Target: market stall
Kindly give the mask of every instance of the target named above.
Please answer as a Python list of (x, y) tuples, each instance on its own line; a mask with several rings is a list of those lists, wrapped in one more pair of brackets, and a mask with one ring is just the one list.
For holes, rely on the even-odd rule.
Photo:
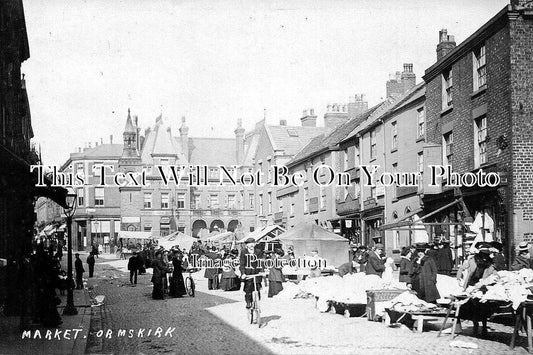
[(165, 250), (169, 250), (173, 247), (179, 246), (180, 250), (186, 249), (185, 250), (189, 251), (192, 245), (197, 239), (178, 231), (173, 233), (172, 233), (167, 236), (158, 238), (153, 238), (154, 241), (157, 242), (158, 246), (162, 246)]
[(121, 258), (127, 258), (132, 255), (133, 251), (139, 243), (141, 245), (145, 244), (153, 238), (151, 232), (133, 231), (119, 231), (118, 235), (118, 239), (120, 244), (120, 248), (118, 252)]
[(279, 240), (283, 245), (285, 250), (292, 245), (296, 258), (310, 255), (313, 249), (317, 249), (321, 258), (326, 259), (326, 265), (335, 267), (341, 265), (349, 260), (349, 242), (346, 238), (342, 237), (323, 228), (312, 222), (303, 222), (296, 225), (288, 231), (270, 240), (272, 242)]

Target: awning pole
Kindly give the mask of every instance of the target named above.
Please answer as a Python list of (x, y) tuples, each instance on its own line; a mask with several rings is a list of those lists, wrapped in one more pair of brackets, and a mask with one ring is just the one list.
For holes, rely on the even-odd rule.
[(461, 202), (462, 201), (462, 197), (458, 199), (436, 210), (422, 217), (415, 221), (413, 221), (413, 224), (423, 220), (449, 207)]

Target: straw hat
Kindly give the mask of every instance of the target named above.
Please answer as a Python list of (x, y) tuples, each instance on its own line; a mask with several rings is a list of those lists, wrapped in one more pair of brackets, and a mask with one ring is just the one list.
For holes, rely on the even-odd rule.
[(520, 251), (528, 251), (529, 249), (529, 244), (526, 242), (522, 242), (518, 244), (517, 250)]

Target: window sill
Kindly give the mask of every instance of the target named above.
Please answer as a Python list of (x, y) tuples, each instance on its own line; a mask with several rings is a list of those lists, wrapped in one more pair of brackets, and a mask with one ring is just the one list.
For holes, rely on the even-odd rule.
[(485, 84), (484, 86), (476, 91), (472, 92), (470, 95), (471, 99), (473, 99), (478, 96), (482, 94), (486, 91), (487, 88)]
[(425, 140), (425, 136), (420, 136), (422, 137), (418, 137), (415, 142), (415, 143), (424, 142)]
[(451, 105), (450, 106), (445, 108), (441, 111), (440, 115), (443, 116), (449, 113), (453, 110), (453, 104)]

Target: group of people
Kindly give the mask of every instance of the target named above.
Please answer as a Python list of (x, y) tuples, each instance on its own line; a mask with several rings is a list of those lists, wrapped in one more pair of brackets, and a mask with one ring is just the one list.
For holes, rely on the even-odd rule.
[(187, 258), (179, 248), (173, 248), (169, 251), (161, 250), (157, 250), (154, 255), (155, 259), (151, 260), (151, 265), (153, 273), (151, 281), (153, 284), (152, 298), (161, 300), (165, 298), (165, 294), (171, 297), (179, 298), (183, 297), (186, 293), (185, 285), (183, 275), (183, 271), (187, 270), (188, 265)]

